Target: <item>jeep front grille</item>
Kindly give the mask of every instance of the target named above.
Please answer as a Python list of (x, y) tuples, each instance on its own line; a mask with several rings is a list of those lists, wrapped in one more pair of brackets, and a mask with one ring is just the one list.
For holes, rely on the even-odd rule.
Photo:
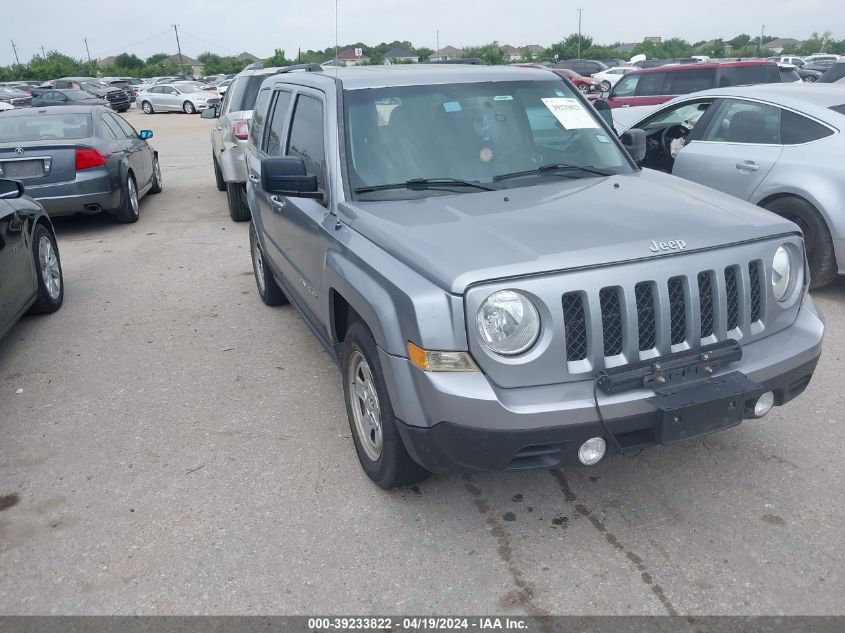
[[(686, 345), (680, 349), (692, 348), (726, 338), (740, 338), (751, 333), (742, 331), (743, 324), (753, 324), (763, 319), (764, 276), (761, 261), (755, 259), (746, 266), (732, 265), (719, 269), (704, 270), (690, 277), (683, 275), (658, 280), (642, 280), (631, 287), (612, 285), (598, 289), (597, 296), (590, 291), (576, 291), (564, 293), (562, 302), (567, 361), (606, 359), (623, 355), (622, 362), (636, 362), (642, 357), (671, 353), (673, 346)], [(620, 359), (614, 358), (611, 364), (617, 366)], [(591, 309), (598, 310), (601, 314), (590, 314)]]

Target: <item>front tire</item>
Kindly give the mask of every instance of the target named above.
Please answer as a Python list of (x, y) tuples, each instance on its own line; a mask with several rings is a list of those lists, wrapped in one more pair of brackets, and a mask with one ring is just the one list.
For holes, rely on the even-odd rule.
[(238, 222), (248, 221), (251, 217), (250, 209), (247, 202), (245, 185), (238, 183), (230, 182), (232, 183), (226, 183), (227, 199), (230, 217), (233, 221)]
[(577, 87), (579, 91), (583, 94), (588, 94), (589, 90), (589, 86), (586, 84), (579, 84)]
[(187, 114), (192, 114), (196, 113), (196, 109), (193, 103), (189, 101), (185, 101), (183, 105), (183, 111)]
[(134, 223), (138, 221), (139, 217), (139, 199), (137, 189), (137, 185), (131, 173), (126, 176), (121, 196), (122, 202), (120, 208), (114, 212), (115, 218), (122, 223)]
[(356, 320), (350, 325), (343, 342), (341, 366), (345, 400), (349, 423), (360, 464), (370, 479), (381, 488), (390, 489), (424, 480), (432, 474), (413, 461), (405, 448), (395, 423), (395, 418), (380, 363), (376, 344), (373, 335), (363, 322)]
[(29, 313), (36, 314), (45, 314), (57, 311), (62, 306), (64, 291), (63, 276), (58, 248), (54, 237), (44, 224), (38, 224), (35, 229), (33, 243), (33, 256), (37, 274), (38, 285), (36, 302), (29, 308)]
[(833, 243), (830, 232), (824, 219), (815, 207), (807, 201), (796, 197), (783, 197), (766, 204), (765, 208), (799, 225), (804, 235), (805, 245), (811, 280), (810, 288), (819, 288), (832, 282), (838, 276), (838, 270)]
[(142, 101), (142, 110), (145, 114), (150, 115), (154, 113), (154, 110), (150, 102), (146, 101)]
[(288, 301), (284, 294), (277, 284), (273, 275), (265, 259), (259, 242), (254, 224), (251, 223), (249, 231), (251, 257), (253, 265), (254, 274), (259, 295), (264, 304), (270, 306), (277, 306), (287, 304)]
[(605, 80), (603, 81), (602, 81), (600, 85), (602, 92), (606, 92), (610, 91), (611, 87), (611, 85), (609, 81)]
[(804, 82), (812, 83), (816, 82), (817, 78), (815, 76), (811, 75), (808, 76), (804, 78)]
[(162, 192), (163, 188), (163, 183), (158, 156), (154, 156), (152, 165), (153, 171), (153, 176), (152, 185), (149, 191), (150, 194), (157, 194)]

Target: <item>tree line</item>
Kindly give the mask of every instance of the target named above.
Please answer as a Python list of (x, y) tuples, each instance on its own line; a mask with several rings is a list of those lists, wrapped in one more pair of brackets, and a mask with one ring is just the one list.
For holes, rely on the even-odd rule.
[[(522, 53), (525, 60), (550, 62), (575, 58), (578, 54), (587, 59), (603, 59), (628, 58), (637, 54), (644, 54), (649, 58), (681, 58), (693, 55), (707, 55), (711, 57), (753, 57), (761, 54), (760, 39), (744, 33), (727, 40), (717, 39), (692, 43), (680, 38), (669, 38), (658, 43), (647, 41), (637, 44), (631, 52), (621, 53), (615, 49), (621, 44), (598, 45), (591, 36), (574, 33), (551, 45), (540, 54), (533, 56), (526, 50)], [(179, 67), (166, 53), (158, 53), (143, 59), (134, 54), (125, 52), (115, 57), (112, 63), (104, 66), (97, 62), (73, 58), (58, 51), (50, 51), (42, 55), (36, 55), (27, 63), (0, 67), (0, 82), (25, 79), (46, 80), (64, 76), (128, 76), (141, 78), (191, 72), (190, 67)], [(435, 53), (431, 48), (416, 47), (409, 41), (394, 41), (373, 46), (360, 42), (340, 46), (337, 51), (360, 48), (371, 64), (383, 64), (385, 53), (394, 48), (405, 49), (425, 61)], [(845, 55), (845, 39), (835, 40), (829, 32), (822, 34), (816, 33), (799, 45), (784, 48), (782, 55), (808, 55), (822, 51)], [(263, 62), (267, 66), (281, 66), (297, 63), (322, 63), (335, 57), (335, 47), (328, 47), (321, 50), (300, 50), (294, 55), (288, 56), (284, 49), (276, 49), (271, 57)], [(203, 74), (232, 74), (242, 71), (250, 62), (233, 56), (223, 56), (205, 51), (196, 58), (203, 64)], [(511, 63), (511, 58), (500, 43), (495, 41), (484, 45), (463, 47), (462, 57), (481, 59), (490, 65)], [(762, 39), (763, 45), (778, 38), (767, 36)]]

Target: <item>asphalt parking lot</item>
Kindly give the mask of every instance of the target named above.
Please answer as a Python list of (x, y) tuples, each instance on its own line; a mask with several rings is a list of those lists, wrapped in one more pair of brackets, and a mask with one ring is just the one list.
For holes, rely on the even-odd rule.
[(845, 353), (845, 278), (815, 295), (828, 321), (823, 359), (807, 393), (782, 410), (709, 438), (584, 467), (526, 473), (441, 476), (390, 494), (374, 486), (359, 467), (350, 436), (337, 369), (291, 307), (266, 308), (256, 294), (249, 256), (247, 225), (230, 222), (225, 196), (214, 188), (208, 133), (212, 122), (181, 114), (145, 116), (133, 108), (126, 117), (138, 128), (153, 129), (163, 171), (164, 193), (142, 199), (140, 222), (121, 226), (105, 216), (56, 220), (66, 283), (65, 305), (53, 316), (24, 318), (0, 343), (0, 612), (7, 614), (312, 614), (316, 613), (559, 614), (842, 614), (845, 591), (845, 441), (840, 357)]

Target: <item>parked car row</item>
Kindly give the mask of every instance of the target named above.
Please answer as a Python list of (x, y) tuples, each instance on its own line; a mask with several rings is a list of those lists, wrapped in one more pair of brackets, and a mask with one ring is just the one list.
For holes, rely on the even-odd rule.
[[(795, 101), (755, 117), (755, 103), (738, 88), (719, 88), (617, 135), (611, 126), (607, 101), (590, 102), (567, 75), (531, 68), (455, 65), (341, 69), (325, 72), (317, 64), (239, 73), (221, 106), (204, 110), (203, 118), (216, 119), (211, 134), (215, 180), (228, 193), (233, 220), (250, 220), (249, 241), (258, 296), (269, 306), (291, 303), (339, 365), (352, 439), (363, 471), (380, 487), (390, 488), (454, 469), (515, 470), (551, 467), (570, 460), (591, 466), (609, 455), (693, 438), (760, 417), (802, 393), (811, 379), (820, 353), (824, 324), (809, 295), (805, 256), (813, 268), (827, 248), (791, 220), (808, 217), (784, 190), (767, 186), (770, 213), (741, 199), (739, 187), (732, 196), (668, 174), (694, 157), (697, 143), (774, 147), (768, 157), (733, 155), (719, 157), (717, 179), (768, 175), (789, 145), (806, 157), (820, 151), (833, 166), (843, 113), (827, 106), (843, 92), (818, 86), (817, 109), (799, 115)], [(761, 104), (779, 93), (801, 95), (802, 85), (758, 86)], [(813, 193), (835, 186), (808, 168), (800, 175)], [(744, 65), (704, 68), (716, 82)], [(780, 73), (770, 62), (749, 72)], [(687, 171), (709, 171), (706, 161)], [(830, 259), (820, 270), (830, 275)]]

